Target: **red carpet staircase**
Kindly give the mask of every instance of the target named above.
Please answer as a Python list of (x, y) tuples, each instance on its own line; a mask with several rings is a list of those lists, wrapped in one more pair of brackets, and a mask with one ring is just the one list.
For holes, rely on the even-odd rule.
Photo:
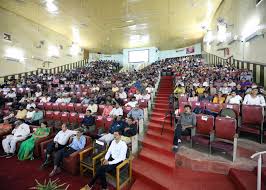
[(161, 78), (159, 89), (158, 87), (157, 97), (155, 103), (148, 126), (148, 130), (142, 144), (143, 147), (137, 159), (133, 159), (133, 175), (136, 180), (132, 186), (131, 190), (159, 190), (170, 189), (172, 178), (173, 173), (175, 166), (175, 159), (174, 155), (171, 151), (174, 129), (170, 125), (170, 117), (166, 118), (164, 132), (161, 137), (161, 131), (163, 120), (169, 108), (169, 104), (168, 100), (169, 96), (172, 92), (172, 79), (169, 75)]

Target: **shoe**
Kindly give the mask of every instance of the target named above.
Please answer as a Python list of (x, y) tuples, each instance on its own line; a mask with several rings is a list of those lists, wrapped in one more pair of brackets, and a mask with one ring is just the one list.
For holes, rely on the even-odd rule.
[(179, 146), (175, 145), (172, 147), (172, 151), (176, 153), (177, 151), (178, 153), (178, 147)]
[(61, 169), (59, 168), (55, 169), (53, 169), (51, 173), (50, 172), (49, 177), (51, 177), (55, 176), (55, 175), (60, 173), (61, 171)]
[(11, 158), (16, 155), (14, 153), (10, 153), (5, 157), (7, 158)]
[(45, 168), (49, 165), (51, 161), (47, 160), (40, 166), (40, 168), (41, 170)]
[(92, 190), (92, 186), (91, 188), (88, 184), (86, 185), (79, 190)]
[(1, 157), (7, 157), (8, 155), (8, 153), (2, 153), (0, 156)]

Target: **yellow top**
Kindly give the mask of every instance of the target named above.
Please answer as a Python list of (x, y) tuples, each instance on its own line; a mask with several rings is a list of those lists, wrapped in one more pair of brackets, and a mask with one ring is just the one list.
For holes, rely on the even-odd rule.
[(185, 88), (183, 87), (177, 87), (174, 91), (175, 94), (184, 94), (185, 92)]
[(220, 99), (218, 96), (214, 97), (213, 102), (213, 103), (217, 103), (221, 104), (225, 102), (225, 98), (224, 97), (220, 97)]
[(27, 110), (25, 109), (21, 110), (19, 110), (16, 115), (16, 118), (19, 119), (25, 119), (27, 114)]
[(203, 87), (199, 87), (196, 89), (196, 93), (201, 94), (203, 94), (205, 90), (205, 88)]

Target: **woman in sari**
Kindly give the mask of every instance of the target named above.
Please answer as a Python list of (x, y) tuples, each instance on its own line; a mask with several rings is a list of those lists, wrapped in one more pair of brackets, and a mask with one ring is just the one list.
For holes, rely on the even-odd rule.
[(34, 160), (33, 155), (35, 143), (38, 140), (49, 135), (50, 131), (50, 128), (47, 128), (47, 122), (42, 122), (40, 128), (39, 126), (33, 134), (32, 134), (31, 138), (28, 139), (21, 143), (21, 145), (18, 154), (18, 159), (21, 160), (28, 160), (26, 159)]

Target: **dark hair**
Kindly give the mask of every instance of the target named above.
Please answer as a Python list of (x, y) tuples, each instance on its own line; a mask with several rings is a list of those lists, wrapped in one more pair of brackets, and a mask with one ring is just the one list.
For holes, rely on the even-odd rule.
[(114, 133), (116, 132), (120, 135), (122, 135), (122, 131), (120, 130), (115, 130)]
[(90, 110), (88, 110), (86, 111), (91, 113), (93, 111)]
[(133, 121), (134, 121), (133, 117), (128, 117), (128, 119), (129, 119)]
[(191, 105), (186, 104), (184, 107), (185, 109), (186, 107), (190, 108), (190, 111), (192, 109)]
[(47, 126), (48, 126), (48, 125), (47, 121), (42, 121), (44, 122), (40, 122), (42, 123)]

